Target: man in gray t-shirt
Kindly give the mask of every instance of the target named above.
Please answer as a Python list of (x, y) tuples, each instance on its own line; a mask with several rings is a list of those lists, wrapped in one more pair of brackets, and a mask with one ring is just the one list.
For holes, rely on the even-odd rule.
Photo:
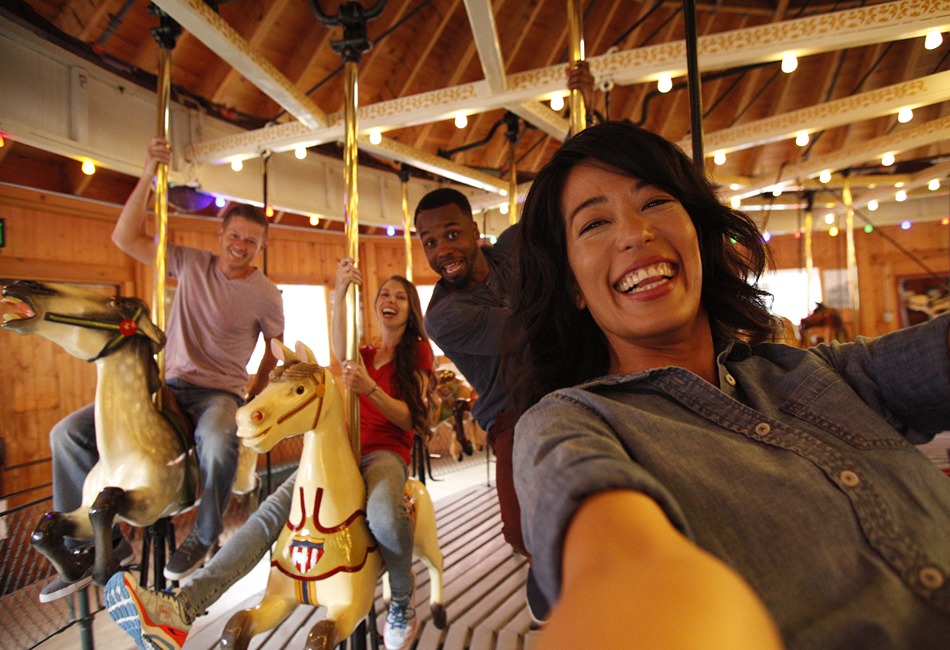
[[(165, 377), (180, 407), (193, 418), (203, 492), (194, 529), (166, 564), (165, 577), (179, 581), (199, 567), (219, 535), (237, 465), (238, 449), (235, 413), (246, 395), (254, 396), (267, 384), (268, 374), (277, 365), (268, 345), (255, 378), (249, 385), (246, 366), (261, 333), (267, 339), (282, 338), (284, 323), (282, 300), (278, 288), (251, 263), (266, 244), (267, 221), (256, 207), (237, 205), (228, 211), (218, 232), (221, 247), (217, 253), (170, 244), (167, 253), (167, 275), (179, 281), (166, 328)], [(51, 431), (54, 511), (70, 511), (79, 507), (84, 479), (97, 461), (93, 405), (88, 405), (57, 423)], [(154, 138), (149, 147), (145, 167), (114, 228), (112, 239), (119, 248), (143, 264), (153, 266), (156, 255), (156, 241), (146, 232), (147, 202), (158, 163), (170, 161), (171, 152), (165, 140)], [(73, 592), (89, 583), (91, 572), (75, 583), (67, 583), (57, 576), (41, 591), (40, 602), (48, 602)], [(129, 549), (116, 528), (113, 535), (117, 558), (129, 557)]]

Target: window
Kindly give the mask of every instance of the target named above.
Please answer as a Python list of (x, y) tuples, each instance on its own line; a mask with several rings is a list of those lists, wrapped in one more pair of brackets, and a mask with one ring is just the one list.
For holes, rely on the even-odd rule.
[[(305, 343), (314, 353), (320, 365), (326, 367), (330, 365), (330, 354), (326, 288), (318, 285), (278, 285), (283, 298), (285, 320), (284, 343), (292, 349), (297, 341)], [(251, 375), (257, 371), (264, 352), (264, 342), (261, 336), (247, 366), (248, 371)]]
[(822, 292), (819, 269), (812, 268), (811, 296), (808, 295), (808, 283), (805, 269), (792, 269), (772, 270), (768, 271), (760, 278), (759, 287), (771, 293), (774, 297), (771, 312), (776, 315), (785, 317), (797, 325), (814, 310), (816, 304), (822, 301)]

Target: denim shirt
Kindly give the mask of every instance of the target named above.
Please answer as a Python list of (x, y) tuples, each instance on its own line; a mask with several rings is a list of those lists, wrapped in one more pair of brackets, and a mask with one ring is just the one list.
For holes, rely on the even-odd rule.
[(950, 648), (950, 480), (913, 446), (950, 427), (950, 368), (947, 345), (948, 316), (882, 337), (803, 350), (775, 344), (751, 346), (732, 340), (717, 355), (721, 389), (681, 368), (668, 367), (627, 375), (608, 376), (548, 395), (520, 419), (515, 432), (514, 470), (526, 541), (540, 586), (552, 603), (560, 590), (562, 541), (571, 516), (587, 496), (610, 489), (632, 489), (654, 498), (676, 529), (740, 573), (760, 596), (775, 619), (789, 648)]

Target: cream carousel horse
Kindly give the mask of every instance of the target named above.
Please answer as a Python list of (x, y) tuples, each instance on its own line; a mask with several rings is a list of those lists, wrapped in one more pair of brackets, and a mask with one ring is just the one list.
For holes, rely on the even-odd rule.
[(429, 426), (434, 432), (445, 424), (451, 429), (449, 449), (450, 455), (457, 461), (461, 462), (463, 453), (470, 456), (475, 452), (481, 452), (485, 446), (484, 434), (475, 422), (471, 414), (471, 407), (477, 396), (469, 385), (457, 377), (454, 371), (447, 369), (442, 369), (437, 372), (437, 382), (429, 397)]
[(41, 518), (31, 538), (32, 545), (46, 556), (66, 582), (79, 581), (91, 563), (89, 552), (71, 553), (64, 545), (63, 536), (86, 540), (95, 539), (94, 581), (103, 585), (115, 569), (112, 556), (111, 528), (115, 519), (143, 528), (192, 506), (198, 484), (197, 462), (183, 418), (178, 420), (157, 408), (151, 396), (160, 386), (154, 355), (164, 344), (164, 335), (149, 319), (148, 309), (142, 301), (133, 298), (109, 297), (67, 285), (21, 281), (3, 287), (3, 302), (17, 311), (5, 314), (1, 328), (23, 335), (36, 334), (61, 346), (68, 354), (97, 364), (97, 382), (95, 400), (96, 442), (100, 458), (84, 481), (81, 507), (69, 513), (49, 512)]
[[(296, 344), (296, 354), (275, 340), (271, 344), (276, 357), (285, 363), (272, 373), (270, 383), (254, 400), (237, 411), (238, 434), (244, 444), (263, 454), (286, 437), (304, 433), (304, 441), (289, 518), (275, 545), (268, 584), (262, 600), (256, 607), (238, 613), (227, 623), (220, 643), (225, 647), (246, 648), (252, 636), (276, 627), (300, 604), (327, 607), (327, 616), (310, 630), (306, 648), (329, 650), (348, 637), (372, 606), (376, 581), (382, 567), (381, 557), (365, 520), (365, 485), (351, 447), (344, 424), (344, 404), (332, 374), (317, 364), (313, 354), (302, 342)], [(430, 579), (430, 604), (435, 625), (443, 629), (446, 619), (442, 599), (442, 558), (436, 535), (434, 508), (424, 485), (411, 477), (406, 485), (406, 503), (414, 522), (413, 553), (427, 565)]]

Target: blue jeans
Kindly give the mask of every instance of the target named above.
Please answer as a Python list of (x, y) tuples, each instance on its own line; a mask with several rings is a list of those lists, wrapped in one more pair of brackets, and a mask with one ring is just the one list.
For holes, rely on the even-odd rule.
[[(202, 388), (174, 378), (167, 380), (179, 405), (196, 423), (195, 434), (200, 471), (204, 491), (197, 513), (196, 532), (200, 541), (208, 545), (215, 541), (223, 529), (223, 515), (228, 503), (237, 465), (238, 447), (235, 415), (241, 400), (235, 395), (224, 391)], [(53, 426), (50, 435), (53, 483), (53, 510), (60, 512), (70, 512), (81, 505), (83, 483), (89, 472), (99, 459), (95, 435), (94, 405), (90, 404), (76, 411)]]
[[(194, 573), (178, 594), (183, 611), (189, 623), (199, 616), (229, 588), (252, 569), (275, 542), (289, 515), (296, 471), (274, 493), (270, 495), (212, 559), (201, 569)], [(411, 522), (405, 511), (403, 493), (409, 470), (401, 458), (388, 451), (376, 451), (362, 456), (360, 469), (367, 486), (367, 516), (368, 524), (379, 546), (382, 558), (388, 571), (393, 599), (404, 599), (411, 594), (413, 587), (411, 572), (413, 532)]]

